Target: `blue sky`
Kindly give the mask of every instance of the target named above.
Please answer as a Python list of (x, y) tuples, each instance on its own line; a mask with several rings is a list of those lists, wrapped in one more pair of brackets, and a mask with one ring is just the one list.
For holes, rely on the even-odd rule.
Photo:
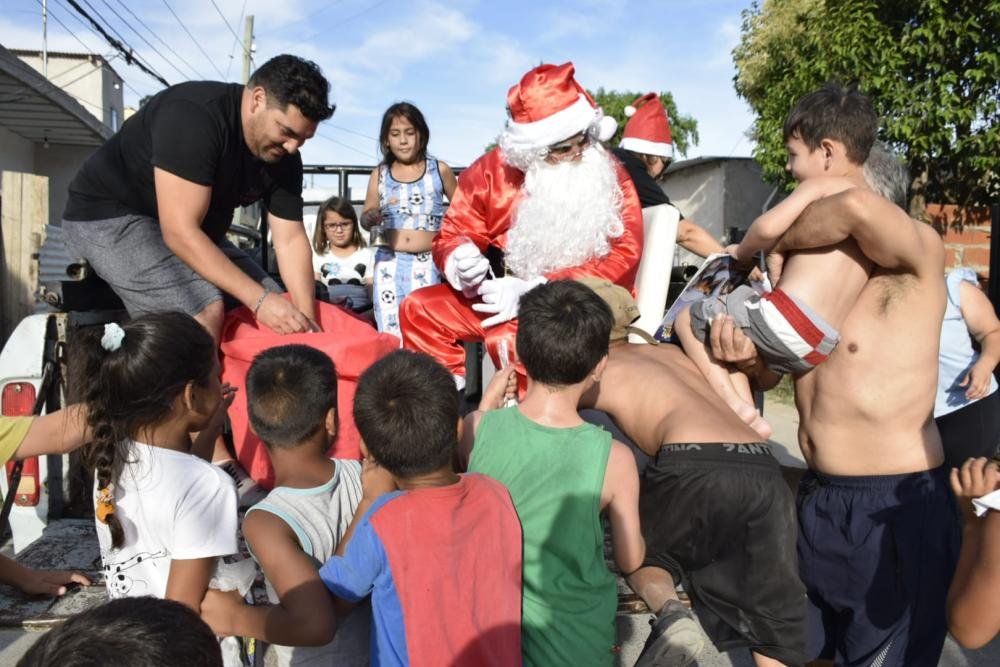
[[(241, 75), (241, 54), (230, 28), (243, 37), (242, 14), (255, 15), (255, 64), (286, 51), (317, 61), (332, 84), (337, 113), (302, 150), (306, 163), (374, 164), (377, 160), (376, 138), (382, 111), (396, 100), (410, 100), (423, 110), (431, 129), (431, 152), (454, 165), (465, 165), (474, 160), (503, 127), (506, 90), (538, 62), (575, 62), (578, 81), (587, 88), (672, 92), (680, 111), (697, 118), (701, 140), (687, 155), (749, 156), (753, 144), (744, 136), (753, 119), (747, 106), (734, 95), (731, 50), (738, 41), (741, 12), (751, 0), (664, 0), (660, 2), (626, 2), (622, 0), (495, 1), (377, 0), (183, 0), (77, 0), (84, 9), (113, 28), (170, 83), (197, 78), (237, 81)], [(88, 50), (110, 57), (114, 50), (93, 33), (66, 0), (49, 0), (48, 48), (76, 52)], [(0, 25), (0, 43), (9, 48), (41, 49), (41, 0), (5, 0)], [(140, 96), (158, 91), (162, 85), (116, 56), (111, 64), (124, 79), (126, 104), (135, 105)], [(159, 55), (118, 18), (116, 12), (161, 51)]]

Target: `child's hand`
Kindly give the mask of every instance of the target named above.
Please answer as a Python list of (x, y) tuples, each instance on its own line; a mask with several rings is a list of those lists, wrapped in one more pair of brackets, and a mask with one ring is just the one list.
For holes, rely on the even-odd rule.
[(950, 475), (951, 486), (961, 509), (967, 520), (972, 520), (976, 518), (974, 507), (971, 502), (973, 498), (981, 497), (996, 490), (1000, 479), (1000, 471), (995, 464), (983, 457), (978, 458), (970, 458), (959, 468), (952, 468)]
[(780, 279), (785, 259), (784, 253), (772, 251), (766, 257), (766, 261), (767, 271), (772, 287), (777, 285)]
[(739, 249), (739, 244), (728, 244), (724, 249), (724, 253), (728, 254), (734, 258), (734, 259), (738, 257), (737, 253), (738, 247)]
[(210, 419), (204, 430), (212, 432), (217, 436), (222, 430), (228, 409), (233, 403), (237, 389), (227, 382), (221, 385), (221, 389), (222, 399)]
[(205, 596), (200, 606), (201, 617), (210, 627), (216, 636), (231, 636), (235, 634), (232, 628), (232, 619), (245, 605), (242, 597), (237, 590), (225, 592), (209, 588), (206, 592)]
[(976, 400), (984, 397), (988, 392), (991, 385), (992, 375), (992, 370), (989, 359), (982, 358), (977, 363), (973, 365), (959, 386), (968, 387), (965, 395), (967, 399)]
[(517, 397), (517, 378), (514, 364), (510, 364), (506, 368), (498, 369), (484, 391), (478, 408), (481, 412), (504, 407), (506, 400)]
[(361, 479), (363, 491), (363, 498), (369, 500), (373, 500), (384, 494), (397, 490), (398, 488), (391, 474), (374, 460), (371, 456), (367, 456), (362, 463), (362, 470)]
[(87, 577), (78, 572), (55, 570), (36, 570), (25, 568), (26, 572), (18, 583), (18, 587), (26, 594), (33, 595), (62, 596), (67, 592), (67, 585), (74, 583), (90, 587), (91, 582)]

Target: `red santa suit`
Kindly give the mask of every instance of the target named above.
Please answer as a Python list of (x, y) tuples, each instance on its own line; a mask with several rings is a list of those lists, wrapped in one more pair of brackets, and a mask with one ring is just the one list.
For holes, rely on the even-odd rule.
[[(457, 189), (432, 248), (434, 262), (443, 273), (448, 259), (457, 247), (470, 241), (483, 253), (492, 245), (504, 251), (524, 181), (524, 172), (506, 163), (499, 148), (494, 148), (461, 173)], [(455, 375), (465, 376), (465, 353), (461, 341), (483, 340), (494, 363), (499, 368), (504, 356), (499, 349), (505, 345), (510, 359), (514, 359), (514, 336), (516, 332), (516, 319), (484, 330), (481, 323), (486, 317), (471, 308), (474, 302), (445, 282), (412, 292), (401, 305), (400, 313), (403, 344), (404, 348), (427, 353), (434, 357)], [(610, 252), (603, 257), (594, 257), (579, 265), (560, 268), (544, 274), (548, 280), (593, 276), (607, 279), (632, 291), (643, 244), (643, 223), (639, 201), (632, 181), (621, 164), (612, 158), (622, 195), (621, 216), (624, 229), (620, 236), (610, 239)], [(553, 220), (552, 234), (560, 234), (558, 221)]]

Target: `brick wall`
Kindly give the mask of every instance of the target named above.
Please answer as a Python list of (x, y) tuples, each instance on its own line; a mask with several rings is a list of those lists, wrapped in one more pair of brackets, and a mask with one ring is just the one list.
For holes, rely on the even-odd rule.
[(946, 258), (946, 270), (956, 267), (967, 267), (975, 269), (984, 285), (989, 276), (989, 267), (991, 234), (989, 209), (984, 207), (960, 209), (954, 205), (928, 204), (926, 210), (932, 224), (942, 237), (945, 246)]

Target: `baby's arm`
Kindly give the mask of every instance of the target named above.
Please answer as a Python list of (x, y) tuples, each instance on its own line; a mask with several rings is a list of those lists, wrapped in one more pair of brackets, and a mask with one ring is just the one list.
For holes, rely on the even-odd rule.
[(642, 564), (645, 557), (645, 545), (640, 529), (638, 506), (639, 486), (638, 472), (633, 454), (627, 446), (617, 441), (613, 441), (606, 469), (601, 501), (602, 510), (606, 508), (610, 522), (615, 562), (622, 574), (626, 576), (638, 569)]
[(967, 460), (960, 469), (951, 469), (951, 484), (964, 517), (963, 538), (959, 561), (948, 594), (948, 623), (950, 632), (962, 646), (972, 649), (980, 648), (1000, 633), (1000, 605), (995, 604), (1000, 592), (1000, 511), (989, 510), (985, 516), (977, 517), (972, 509), (972, 498), (983, 496), (995, 490), (1000, 478), (996, 465), (983, 458)]
[(283, 520), (265, 510), (247, 513), (243, 526), (244, 534), (263, 571), (279, 598), (278, 604), (266, 606), (247, 606), (236, 592), (209, 591), (202, 606), (202, 616), (216, 634), (223, 636), (247, 636), (272, 643), (291, 646), (322, 646), (333, 640), (336, 628), (336, 619), (333, 602), (313, 563), (303, 551), (293, 532)]
[(824, 197), (841, 192), (857, 185), (854, 181), (843, 177), (819, 177), (809, 179), (800, 183), (789, 196), (777, 205), (755, 219), (733, 254), (739, 262), (750, 262), (758, 251), (768, 251), (789, 228), (809, 204)]

